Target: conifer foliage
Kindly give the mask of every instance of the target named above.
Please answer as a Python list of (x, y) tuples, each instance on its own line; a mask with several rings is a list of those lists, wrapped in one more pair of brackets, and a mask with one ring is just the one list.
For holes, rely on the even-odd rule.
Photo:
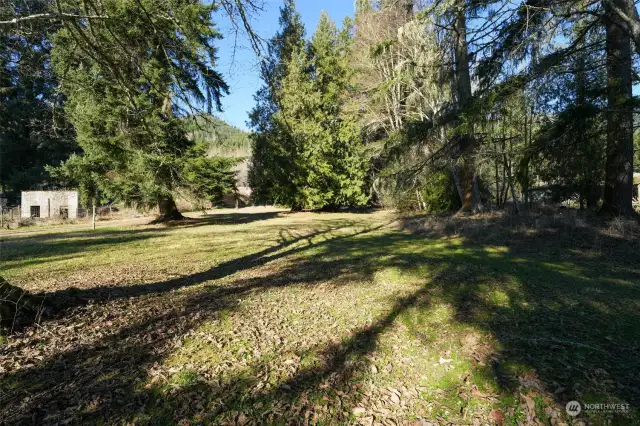
[[(279, 65), (284, 72), (274, 75), (277, 80), (269, 84), (274, 107), (263, 126), (254, 125), (254, 157), (251, 181), (262, 201), (269, 201), (289, 206), (296, 210), (308, 208), (317, 209), (364, 205), (368, 199), (364, 183), (368, 165), (353, 106), (350, 104), (353, 75), (348, 63), (351, 44), (351, 23), (347, 20), (340, 31), (324, 12), (309, 44), (293, 37), (289, 42), (293, 49), (278, 49), (279, 54), (285, 53), (291, 57), (279, 56)], [(282, 12), (284, 17), (295, 14), (293, 2), (288, 2)], [(281, 23), (298, 25), (299, 20), (281, 19)], [(284, 27), (281, 34), (303, 34)], [(258, 108), (253, 117), (259, 117)]]
[(159, 205), (161, 219), (177, 219), (181, 217), (173, 199), (174, 188), (186, 184), (185, 162), (196, 161), (194, 143), (187, 137), (184, 120), (180, 115), (191, 107), (193, 102), (204, 104), (208, 99), (220, 106), (220, 98), (228, 89), (220, 74), (214, 69), (216, 50), (213, 43), (220, 37), (213, 24), (212, 17), (215, 7), (198, 1), (172, 0), (159, 1), (108, 0), (99, 3), (70, 1), (62, 11), (83, 10), (85, 15), (100, 17), (65, 21), (62, 29), (54, 35), (52, 56), (54, 68), (61, 81), (60, 89), (66, 98), (65, 109), (77, 135), (77, 141), (84, 153), (67, 161), (57, 173), (81, 185), (89, 197), (111, 197), (144, 205)]
[[(18, 202), (21, 190), (54, 187), (55, 183), (50, 180), (45, 169), (47, 165), (58, 165), (77, 149), (69, 126), (60, 112), (60, 98), (57, 93), (57, 81), (49, 62), (51, 45), (48, 35), (56, 31), (59, 27), (56, 23), (38, 21), (28, 23), (22, 31), (3, 31), (0, 27), (0, 194), (8, 197), (10, 203)], [(24, 2), (0, 2), (0, 21), (11, 18), (27, 10), (36, 13), (41, 13), (47, 9), (43, 0)]]
[[(451, 0), (356, 0), (354, 20), (346, 19), (340, 28), (323, 12), (312, 36), (308, 38), (293, 0), (284, 0), (280, 12), (280, 28), (260, 57), (262, 85), (250, 116), (252, 154), (249, 180), (255, 202), (285, 205), (295, 209), (333, 209), (369, 203), (430, 211), (455, 210), (471, 213), (507, 207), (516, 212), (547, 203), (573, 205), (610, 215), (635, 216), (639, 204), (634, 176), (638, 171), (636, 100), (632, 88), (638, 77), (636, 53), (640, 52), (640, 17), (632, 0), (571, 1), (541, 0), (518, 2)], [(178, 188), (188, 187), (201, 198), (218, 199), (225, 188), (232, 188), (231, 161), (204, 160), (204, 151), (196, 146), (201, 108), (218, 106), (228, 87), (215, 69), (217, 32), (212, 15), (219, 9), (251, 33), (244, 7), (255, 7), (254, 0), (37, 0), (0, 5), (0, 27), (16, 29), (0, 35), (4, 45), (0, 55), (0, 153), (7, 158), (0, 172), (0, 188), (14, 192), (23, 186), (79, 185), (87, 200), (105, 198), (160, 207), (163, 219), (179, 218), (173, 198)], [(48, 183), (43, 171), (47, 163), (53, 179)], [(64, 120), (55, 123), (56, 112), (64, 109)], [(260, 41), (250, 36), (251, 45), (258, 50)]]

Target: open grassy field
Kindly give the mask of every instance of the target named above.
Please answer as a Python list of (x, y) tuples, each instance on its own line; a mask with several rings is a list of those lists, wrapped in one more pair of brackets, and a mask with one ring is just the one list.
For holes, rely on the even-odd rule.
[[(10, 282), (33, 292), (45, 292), (48, 304), (38, 324), (18, 327), (0, 343), (0, 424), (372, 424), (618, 424), (640, 424), (640, 253), (637, 237), (610, 229), (589, 227), (574, 218), (565, 221), (541, 217), (518, 222), (507, 216), (448, 220), (397, 216), (391, 212), (328, 214), (303, 213), (291, 214), (265, 208), (218, 212), (174, 226), (142, 225), (102, 227), (94, 231), (76, 228), (1, 234), (1, 274)], [(628, 413), (587, 412), (571, 419), (565, 412), (565, 403), (574, 399), (585, 403), (629, 403)]]

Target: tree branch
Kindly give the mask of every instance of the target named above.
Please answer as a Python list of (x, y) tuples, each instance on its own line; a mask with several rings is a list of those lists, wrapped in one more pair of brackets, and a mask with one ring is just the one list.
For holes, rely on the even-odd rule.
[(0, 25), (14, 25), (25, 21), (40, 20), (71, 20), (94, 19), (109, 19), (109, 16), (103, 15), (81, 15), (68, 13), (50, 12), (48, 13), (42, 13), (19, 17), (10, 20), (4, 21), (0, 21)]

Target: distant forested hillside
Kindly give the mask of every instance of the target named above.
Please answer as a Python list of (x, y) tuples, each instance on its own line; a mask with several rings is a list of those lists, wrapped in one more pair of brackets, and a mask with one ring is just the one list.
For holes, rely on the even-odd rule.
[(191, 121), (189, 133), (197, 143), (204, 142), (209, 145), (208, 156), (214, 156), (233, 157), (248, 158), (251, 153), (251, 145), (248, 133), (237, 128), (214, 116), (206, 115), (199, 115), (196, 119)]
[(220, 156), (218, 157), (236, 158), (240, 159), (234, 168), (237, 174), (237, 178), (236, 182), (237, 186), (248, 186), (248, 176), (249, 160), (251, 156), (251, 144), (248, 133), (239, 129), (212, 115), (202, 114), (189, 121), (189, 133), (196, 143), (206, 143), (209, 147), (207, 152), (207, 156), (212, 157)]

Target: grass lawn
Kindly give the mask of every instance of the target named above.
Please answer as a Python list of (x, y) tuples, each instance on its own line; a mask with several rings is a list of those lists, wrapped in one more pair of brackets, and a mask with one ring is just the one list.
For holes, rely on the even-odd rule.
[[(444, 221), (418, 217), (398, 217), (393, 213), (343, 214), (287, 213), (263, 208), (216, 212), (175, 226), (149, 225), (102, 227), (92, 231), (76, 227), (1, 235), (1, 276), (31, 292), (45, 292), (48, 304), (38, 324), (18, 328), (3, 337), (0, 346), (0, 424), (305, 424), (553, 424), (640, 424), (640, 253), (637, 236), (625, 237), (609, 229), (582, 226), (580, 221), (538, 218), (527, 223), (501, 216)], [(585, 410), (573, 419), (563, 409), (568, 401), (630, 404), (627, 414)]]

